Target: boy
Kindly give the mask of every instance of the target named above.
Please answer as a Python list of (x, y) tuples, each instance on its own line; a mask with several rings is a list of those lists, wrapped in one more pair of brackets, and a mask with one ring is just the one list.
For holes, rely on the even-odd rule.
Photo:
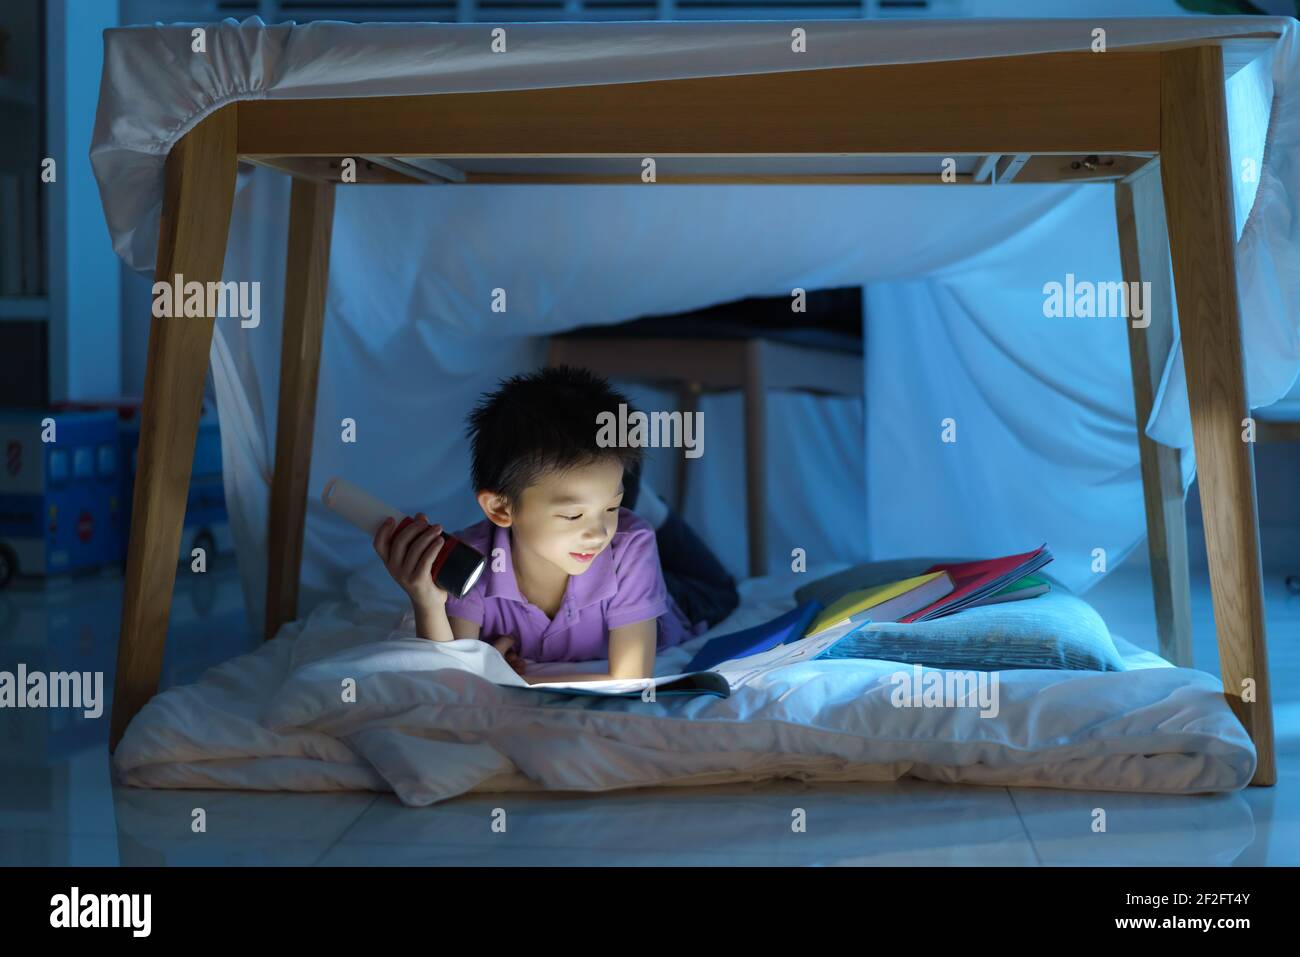
[[(472, 480), (485, 520), (457, 534), (488, 557), (488, 569), (464, 597), (454, 598), (434, 585), (429, 572), (443, 542), (441, 525), (430, 525), (423, 514), (394, 536), (392, 519), (379, 529), (373, 545), (391, 575), (411, 599), (417, 635), (434, 641), (479, 637), (492, 642), (521, 676), (528, 661), (609, 660), (608, 674), (547, 675), (544, 680), (585, 680), (652, 677), (656, 652), (703, 632), (707, 621), (690, 621), (665, 586), (654, 527), (623, 506), (625, 472), (638, 477), (641, 448), (597, 446), (597, 415), (628, 403), (625, 397), (587, 370), (559, 367), (507, 379), (472, 411), (467, 432), (472, 444)], [(714, 561), (709, 567), (726, 581), (709, 581), (710, 587), (735, 589), (730, 579)]]

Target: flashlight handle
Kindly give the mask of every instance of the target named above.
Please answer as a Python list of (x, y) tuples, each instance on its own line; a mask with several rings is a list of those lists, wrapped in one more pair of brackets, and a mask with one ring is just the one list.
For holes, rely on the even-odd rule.
[[(394, 534), (415, 520), (342, 478), (331, 478), (322, 491), (322, 500), (327, 507), (373, 539), (386, 520), (392, 519), (397, 523)], [(482, 573), (486, 560), (479, 551), (452, 535), (444, 532), (444, 542), (433, 562), (431, 576), (437, 585), (451, 596), (462, 597)]]
[(344, 479), (332, 478), (326, 484), (322, 493), (322, 500), (326, 506), (355, 527), (373, 538), (388, 517), (399, 523), (406, 515)]
[[(322, 494), (324, 504), (355, 527), (373, 538), (386, 520), (391, 519), (397, 523), (393, 535), (415, 520), (342, 478), (332, 478), (327, 483)], [(454, 596), (461, 596), (479, 576), (484, 560), (482, 554), (453, 535), (444, 532), (444, 542), (432, 565), (431, 576), (438, 586)]]

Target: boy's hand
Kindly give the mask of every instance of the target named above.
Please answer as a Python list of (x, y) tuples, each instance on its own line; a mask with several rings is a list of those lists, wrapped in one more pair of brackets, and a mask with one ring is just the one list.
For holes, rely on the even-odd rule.
[(445, 605), (448, 593), (436, 585), (432, 578), (432, 566), (445, 542), (440, 524), (429, 526), (427, 517), (419, 512), (414, 520), (399, 531), (395, 531), (397, 524), (392, 518), (387, 519), (374, 536), (373, 546), (390, 575), (407, 594), (416, 608), (440, 607)]
[(491, 644), (502, 654), (508, 664), (521, 676), (525, 674), (526, 666), (525, 661), (516, 649), (517, 639), (513, 636), (503, 636), (491, 640)]

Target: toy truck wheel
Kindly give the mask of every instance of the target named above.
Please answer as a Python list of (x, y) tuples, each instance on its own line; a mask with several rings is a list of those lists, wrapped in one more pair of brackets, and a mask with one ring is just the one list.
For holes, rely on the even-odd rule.
[(16, 553), (6, 545), (0, 544), (0, 588), (6, 587), (18, 571), (18, 561)]

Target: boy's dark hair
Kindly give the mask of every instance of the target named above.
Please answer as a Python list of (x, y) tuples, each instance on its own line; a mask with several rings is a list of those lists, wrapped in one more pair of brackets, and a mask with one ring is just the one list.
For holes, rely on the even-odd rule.
[(602, 447), (597, 444), (598, 414), (608, 411), (617, 417), (620, 403), (632, 410), (627, 398), (601, 377), (584, 368), (556, 366), (502, 380), (497, 391), (484, 394), (469, 416), (466, 433), (472, 448), (471, 480), (476, 491), (485, 490), (501, 494), (511, 503), (517, 503), (522, 492), (547, 471), (568, 469), (606, 459), (618, 461), (625, 469), (641, 463), (642, 451), (639, 447), (619, 446)]

